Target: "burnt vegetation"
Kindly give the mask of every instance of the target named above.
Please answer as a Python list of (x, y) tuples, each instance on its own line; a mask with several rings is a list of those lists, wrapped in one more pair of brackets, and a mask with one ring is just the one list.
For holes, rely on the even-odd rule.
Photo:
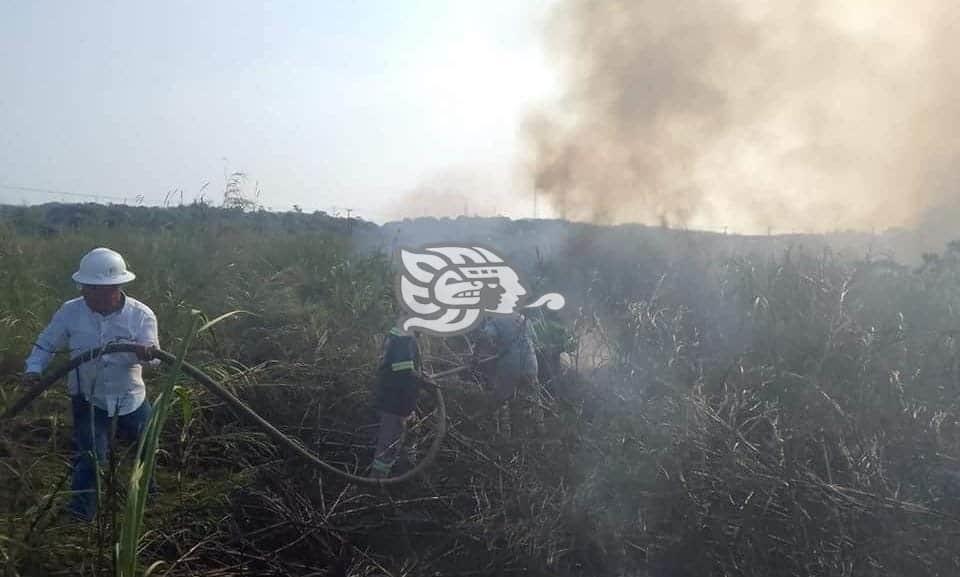
[[(68, 275), (84, 252), (101, 244), (122, 252), (139, 278), (128, 290), (158, 313), (163, 349), (179, 350), (196, 309), (211, 318), (230, 311), (245, 310), (194, 339), (187, 358), (232, 388), (250, 406), (325, 459), (361, 473), (370, 461), (376, 420), (369, 402), (380, 337), (394, 318), (392, 248), (435, 240), (477, 240), (501, 249), (521, 267), (535, 294), (561, 292), (568, 304), (560, 313), (535, 314), (546, 406), (546, 432), (511, 441), (481, 408), (488, 397), (482, 373), (444, 382), (451, 430), (437, 462), (422, 479), (389, 491), (354, 487), (291, 458), (195, 384), (183, 379), (159, 445), (159, 496), (148, 505), (140, 561), (151, 575), (372, 575), (935, 576), (960, 575), (960, 245), (952, 244), (910, 266), (880, 256), (834, 252), (824, 238), (739, 237), (641, 227), (610, 227), (498, 219), (420, 220), (380, 226), (318, 214), (228, 210), (201, 205), (164, 209), (62, 205), (2, 208), (0, 217), (0, 405), (10, 404), (29, 345), (60, 302), (76, 293)], [(6, 576), (114, 574), (113, 548), (122, 518), (128, 459), (104, 472), (105, 519), (93, 526), (64, 525), (58, 517), (71, 443), (65, 388), (56, 386), (22, 415), (0, 425), (0, 552)], [(461, 363), (468, 347), (463, 338), (425, 341), (425, 363), (435, 373)], [(411, 439), (420, 451), (429, 444), (432, 403), (424, 395)]]

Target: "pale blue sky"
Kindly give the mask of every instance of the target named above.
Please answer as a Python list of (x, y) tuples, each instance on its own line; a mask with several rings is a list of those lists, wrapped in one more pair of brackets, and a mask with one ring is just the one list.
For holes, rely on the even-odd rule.
[[(498, 211), (527, 217), (529, 186), (516, 166), (521, 152), (520, 123), (532, 106), (556, 94), (556, 79), (543, 52), (542, 24), (552, 0), (466, 2), (441, 0), (256, 2), (248, 1), (87, 1), (7, 0), (0, 22), (0, 184), (132, 198), (142, 193), (149, 204), (161, 201), (168, 190), (182, 187), (188, 200), (209, 180), (208, 195), (219, 202), (225, 169), (246, 171), (261, 184), (264, 204), (285, 210), (296, 203), (308, 210), (352, 207), (357, 215), (380, 220), (410, 190), (439, 179), (454, 190), (462, 179), (470, 192), (492, 190), (519, 195), (523, 204), (512, 212), (501, 197)], [(62, 197), (0, 188), (0, 202), (40, 202)]]

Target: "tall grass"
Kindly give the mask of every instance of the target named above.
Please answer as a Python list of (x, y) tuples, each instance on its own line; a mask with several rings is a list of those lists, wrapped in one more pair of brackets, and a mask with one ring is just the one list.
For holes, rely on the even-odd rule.
[[(562, 350), (581, 360), (579, 376), (558, 370), (549, 377), (548, 435), (506, 440), (480, 409), (488, 393), (476, 378), (445, 383), (452, 424), (448, 442), (426, 480), (385, 495), (347, 486), (279, 454), (273, 445), (203, 392), (167, 376), (130, 480), (121, 534), (113, 551), (117, 575), (133, 575), (143, 567), (165, 575), (307, 574), (321, 566), (336, 574), (707, 575), (835, 575), (863, 577), (960, 574), (955, 552), (960, 504), (948, 481), (960, 455), (960, 373), (956, 332), (960, 322), (960, 247), (951, 246), (916, 269), (872, 258), (851, 260), (798, 248), (784, 253), (726, 254), (707, 243), (669, 241), (599, 229), (558, 244), (551, 258), (537, 261), (540, 286), (567, 296), (566, 316), (536, 319), (546, 365)], [(73, 295), (68, 275), (84, 251), (101, 244), (122, 251), (140, 277), (129, 291), (158, 312), (163, 348), (180, 351), (229, 386), (260, 413), (327, 459), (359, 471), (369, 462), (374, 419), (368, 387), (380, 336), (393, 318), (392, 276), (385, 256), (354, 254), (346, 237), (302, 230), (254, 230), (202, 222), (143, 234), (140, 228), (86, 229), (45, 237), (8, 232), (0, 252), (0, 278), (11, 290), (0, 294), (0, 364), (11, 381), (33, 336), (60, 301)], [(52, 391), (7, 437), (19, 445), (1, 457), (0, 491), (19, 486), (20, 495), (3, 500), (9, 535), (0, 541), (21, 574), (36, 566), (51, 572), (95, 552), (95, 543), (76, 543), (73, 548), (37, 529), (28, 548), (21, 541), (34, 518), (22, 513), (46, 506), (61, 469), (51, 456), (49, 415), (63, 414), (62, 397)], [(429, 339), (424, 347), (438, 371), (460, 361), (462, 343)], [(182, 483), (146, 504), (144, 485), (150, 471), (170, 475), (174, 468)], [(201, 334), (188, 310), (252, 312), (228, 318)], [(424, 446), (432, 405), (422, 402), (411, 438)], [(190, 409), (170, 408), (189, 389)]]
[[(116, 560), (115, 571), (117, 577), (133, 577), (137, 575), (140, 540), (144, 527), (144, 517), (149, 491), (150, 481), (155, 474), (157, 454), (160, 444), (161, 434), (169, 412), (176, 399), (174, 390), (184, 360), (189, 351), (196, 329), (199, 325), (199, 311), (194, 311), (191, 329), (185, 337), (177, 354), (177, 361), (167, 376), (160, 393), (156, 398), (153, 411), (139, 442), (136, 462), (133, 467), (127, 487), (127, 498), (124, 517), (118, 541), (115, 547)], [(159, 566), (155, 564), (151, 569)]]

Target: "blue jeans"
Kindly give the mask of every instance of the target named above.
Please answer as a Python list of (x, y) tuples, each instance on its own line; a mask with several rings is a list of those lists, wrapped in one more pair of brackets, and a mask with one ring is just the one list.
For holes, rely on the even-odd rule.
[[(95, 407), (91, 416), (91, 405), (81, 396), (72, 396), (73, 430), (73, 445), (74, 449), (72, 485), (73, 496), (68, 507), (71, 513), (75, 516), (88, 521), (94, 518), (97, 506), (96, 483), (97, 469), (89, 454), (94, 451), (101, 466), (105, 463), (108, 455), (109, 437), (113, 419), (102, 409)], [(131, 413), (117, 417), (117, 435), (131, 441), (138, 441), (149, 420), (152, 410), (149, 400), (145, 399), (140, 407)], [(155, 480), (151, 476), (150, 491), (156, 492)]]

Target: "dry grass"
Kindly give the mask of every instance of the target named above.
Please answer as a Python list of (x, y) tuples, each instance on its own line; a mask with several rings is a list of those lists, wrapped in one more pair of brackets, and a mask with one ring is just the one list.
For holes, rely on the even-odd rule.
[[(742, 255), (719, 259), (706, 247), (692, 244), (669, 253), (648, 244), (625, 251), (602, 239), (573, 238), (564, 258), (539, 263), (542, 282), (567, 295), (572, 317), (566, 320), (600, 364), (578, 377), (550, 367), (547, 433), (511, 442), (482, 408), (487, 395), (474, 378), (447, 383), (452, 430), (437, 464), (424, 480), (386, 493), (351, 487), (288, 458), (205, 393), (182, 382), (192, 410), (173, 409), (160, 447), (161, 499), (147, 509), (144, 565), (163, 560), (153, 575), (508, 575), (927, 576), (960, 574), (957, 470), (960, 466), (960, 373), (957, 349), (960, 253), (951, 249), (916, 271), (882, 261), (845, 262), (832, 256), (794, 251), (773, 259)], [(130, 290), (157, 310), (168, 350), (184, 329), (179, 311), (192, 306), (213, 315), (241, 308), (257, 315), (232, 319), (196, 345), (190, 358), (232, 385), (258, 412), (329, 459), (354, 470), (369, 464), (374, 421), (368, 391), (378, 338), (392, 318), (392, 281), (384, 258), (351, 255), (340, 238), (302, 233), (253, 234), (211, 226), (146, 236), (121, 230), (95, 240), (127, 253), (141, 280)], [(63, 393), (51, 393), (13, 426), (4, 424), (0, 480), (3, 486), (0, 549), (11, 575), (109, 572), (109, 559), (99, 557), (105, 535), (46, 524), (44, 513), (64, 475), (69, 439)], [(91, 231), (43, 239), (8, 234), (0, 260), (0, 280), (14, 289), (0, 296), (0, 360), (10, 381), (29, 340), (70, 287), (58, 279), (94, 241)], [(463, 343), (431, 340), (426, 352), (439, 371), (457, 362)], [(426, 447), (431, 432), (426, 424), (414, 438)], [(428, 424), (431, 407), (425, 401), (419, 414)]]

